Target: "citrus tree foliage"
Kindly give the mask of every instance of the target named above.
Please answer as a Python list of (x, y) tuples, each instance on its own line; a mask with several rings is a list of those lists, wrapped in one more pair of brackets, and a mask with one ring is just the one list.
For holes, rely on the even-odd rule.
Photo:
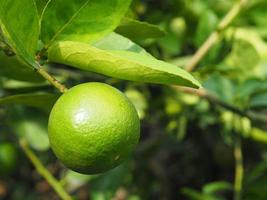
[[(9, 188), (4, 197), (10, 199), (21, 199), (21, 195), (31, 199), (36, 199), (42, 189), (37, 185), (34, 192), (28, 192), (32, 185), (40, 180), (28, 165), (25, 157), (20, 155), (19, 140), (24, 139), (43, 162), (58, 177), (62, 178), (62, 184), (67, 191), (79, 199), (80, 192), (86, 191), (87, 196), (80, 199), (111, 199), (123, 194), (128, 199), (170, 199), (215, 200), (231, 199), (234, 192), (234, 171), (235, 163), (234, 150), (237, 139), (242, 141), (245, 172), (243, 182), (242, 195), (245, 200), (266, 200), (267, 166), (266, 152), (267, 134), (267, 37), (266, 14), (267, 4), (265, 0), (247, 1), (236, 19), (224, 30), (218, 30), (220, 36), (191, 73), (185, 70), (194, 53), (200, 48), (212, 32), (216, 31), (221, 20), (237, 1), (228, 0), (224, 1), (201, 0), (195, 1), (169, 0), (142, 1), (118, 0), (0, 0), (0, 188)], [(69, 87), (88, 82), (105, 82), (121, 90), (133, 102), (141, 121), (141, 140), (135, 152), (120, 166), (103, 174), (91, 176), (80, 175), (61, 166), (51, 153), (47, 132), (48, 117), (52, 107), (61, 94), (38, 72), (41, 68)], [(210, 96), (207, 96), (190, 92), (203, 90)], [(33, 183), (26, 182), (25, 178), (30, 176)], [(180, 86), (187, 87), (186, 94)], [(24, 166), (18, 167), (18, 160)], [(19, 180), (14, 184), (14, 177)], [(48, 195), (56, 195), (51, 191)]]

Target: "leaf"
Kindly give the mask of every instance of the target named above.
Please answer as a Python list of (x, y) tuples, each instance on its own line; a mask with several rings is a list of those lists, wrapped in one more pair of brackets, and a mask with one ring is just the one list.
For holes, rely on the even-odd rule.
[(258, 75), (257, 74), (257, 67), (259, 63), (260, 59), (260, 56), (257, 51), (253, 43), (250, 42), (242, 39), (236, 39), (234, 43), (232, 52), (229, 55), (226, 59), (225, 62), (228, 66), (232, 76), (236, 79), (244, 80), (244, 79)]
[(263, 38), (260, 35), (258, 31), (252, 29), (244, 28), (234, 28), (228, 30), (228, 34), (231, 36), (234, 35), (235, 40), (242, 40), (247, 42), (251, 44), (256, 50), (258, 54), (262, 59), (266, 59), (267, 57), (267, 45)]
[(182, 44), (181, 38), (177, 37), (174, 33), (169, 32), (164, 36), (166, 37), (161, 38), (157, 41), (159, 46), (165, 52), (172, 55), (176, 55), (180, 53), (181, 52), (181, 48)]
[(259, 61), (259, 56), (254, 46), (250, 43), (244, 40), (237, 40), (234, 45), (229, 62), (234, 66), (240, 67), (241, 68), (245, 68), (245, 70), (250, 69), (257, 65)]
[(90, 199), (112, 199), (112, 198), (120, 186), (124, 184), (127, 180), (127, 176), (130, 172), (131, 168), (130, 164), (127, 161), (115, 168), (103, 174), (101, 174), (90, 181), (90, 189), (91, 187)]
[(45, 151), (49, 149), (50, 145), (48, 138), (46, 127), (47, 125), (46, 121), (34, 119), (28, 120), (25, 119), (25, 120), (20, 121), (17, 125), (16, 129), (27, 141), (30, 145), (30, 146), (36, 150), (43, 151)]
[(148, 54), (144, 49), (127, 38), (120, 35), (116, 33), (113, 32), (111, 33), (100, 40), (91, 45), (95, 47), (104, 50), (121, 50), (130, 51), (138, 53)]
[(64, 184), (68, 191), (71, 192), (76, 190), (83, 186), (95, 176), (91, 175), (87, 175), (81, 174), (71, 170), (68, 170), (64, 178)]
[(145, 112), (147, 108), (147, 102), (143, 94), (137, 90), (130, 88), (132, 89), (128, 89), (124, 92), (125, 94), (133, 104), (135, 107), (138, 113), (139, 118), (142, 119), (145, 117)]
[(204, 194), (214, 194), (223, 190), (230, 190), (232, 189), (232, 185), (231, 184), (227, 182), (219, 181), (220, 182), (215, 182), (209, 183), (204, 186), (202, 190)]
[(245, 82), (238, 86), (237, 94), (240, 99), (248, 98), (254, 94), (257, 93), (262, 92), (266, 90), (267, 90), (267, 83), (262, 81), (261, 79), (257, 79), (253, 78), (254, 79), (247, 79)]
[[(218, 19), (215, 13), (211, 10), (207, 10), (207, 11), (203, 13), (204, 14), (200, 17), (199, 21), (195, 35), (194, 41), (197, 48), (201, 48), (200, 47), (214, 30), (216, 29), (218, 23)], [(202, 63), (205, 65), (206, 62), (208, 64), (216, 62), (216, 58), (218, 58), (218, 55), (222, 54), (220, 51), (220, 49), (222, 45), (222, 43), (218, 43), (214, 45), (213, 46), (209, 51), (206, 56), (202, 59)]]
[(261, 93), (256, 95), (251, 98), (250, 102), (250, 106), (253, 107), (267, 107), (267, 93), (265, 92), (266, 93)]
[(223, 199), (219, 197), (215, 197), (210, 195), (203, 194), (193, 189), (189, 188), (183, 188), (181, 191), (183, 195), (184, 195), (190, 199), (193, 200), (221, 200)]
[(168, 84), (174, 84), (188, 86), (197, 88), (200, 87), (199, 82), (192, 77), (189, 73), (176, 66), (156, 59), (151, 56), (127, 51), (107, 50), (108, 51), (101, 50), (84, 43), (67, 41), (65, 42), (61, 42), (54, 45), (49, 49), (48, 54), (49, 61), (69, 65), (77, 68), (94, 72), (117, 78), (134, 81)]
[(47, 151), (50, 146), (48, 137), (47, 130), (48, 117), (41, 114), (43, 113), (39, 112), (41, 113), (34, 111), (30, 111), (26, 109), (22, 109), (21, 107), (15, 107), (15, 109), (11, 109), (11, 113), (9, 117), (9, 125), (12, 130), (20, 137), (21, 137), (25, 138), (32, 148), (39, 151)]
[(120, 24), (116, 29), (115, 32), (116, 32), (130, 39), (135, 41), (137, 40), (141, 40), (149, 38), (157, 38), (161, 37), (165, 35), (165, 32), (157, 26), (152, 24), (146, 23), (148, 22), (143, 22), (129, 18), (125, 17), (126, 18), (123, 18)]
[(264, 161), (259, 163), (255, 166), (254, 166), (246, 176), (245, 179), (246, 184), (250, 183), (254, 184), (252, 183), (258, 180), (257, 179), (261, 177), (261, 176), (267, 172), (267, 164), (266, 160), (262, 160)]
[(218, 22), (218, 19), (215, 13), (210, 10), (209, 10), (203, 14), (200, 19), (198, 24), (196, 33), (195, 42), (198, 48), (199, 47), (202, 45), (202, 44), (208, 37), (211, 33), (211, 32), (215, 30)]
[(17, 56), (7, 56), (4, 54), (5, 53), (0, 51), (0, 76), (2, 76), (13, 79), (22, 81), (33, 82), (43, 82), (44, 80), (41, 76), (28, 66), (20, 60), (19, 60)]
[(36, 82), (32, 82), (20, 81), (12, 79), (4, 79), (4, 82), (3, 82), (1, 87), (5, 90), (14, 92), (19, 93), (29, 93), (37, 91), (43, 88), (46, 88), (50, 86), (51, 85), (47, 82), (42, 82), (38, 83)]
[(121, 19), (125, 14), (129, 7), (131, 0), (112, 0), (108, 1), (104, 0), (81, 0), (77, 1), (73, 0), (54, 0), (49, 3), (43, 15), (41, 33), (41, 37), (47, 48), (55, 41), (63, 40), (67, 40), (85, 42), (90, 42), (95, 41), (108, 33), (113, 31), (120, 22)]
[(50, 0), (35, 0), (35, 1), (37, 8), (39, 16), (41, 16), (43, 11), (45, 7), (49, 1)]
[(58, 95), (47, 93), (28, 93), (26, 94), (21, 94), (10, 96), (0, 98), (0, 105), (23, 105), (33, 107), (40, 108), (47, 111), (51, 109), (58, 97)]
[(34, 60), (35, 54), (37, 49), (37, 45), (39, 36), (39, 28), (38, 15), (34, 0), (1, 0), (0, 7), (0, 25), (4, 35), (9, 44), (18, 56), (31, 66), (35, 66), (36, 64)]
[(230, 80), (218, 74), (212, 74), (203, 84), (204, 88), (205, 88), (211, 92), (214, 95), (218, 97), (222, 100), (227, 102), (232, 103), (235, 94), (234, 85)]

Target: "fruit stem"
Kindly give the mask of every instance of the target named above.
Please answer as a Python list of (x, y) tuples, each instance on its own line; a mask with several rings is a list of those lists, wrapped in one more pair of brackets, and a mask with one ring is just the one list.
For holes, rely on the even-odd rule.
[(248, 0), (240, 0), (235, 4), (233, 6), (226, 15), (220, 22), (217, 27), (215, 31), (213, 31), (207, 39), (197, 51), (189, 62), (185, 68), (186, 70), (190, 72), (194, 70), (197, 65), (201, 60), (207, 53), (210, 49), (220, 38), (223, 32), (233, 21), (239, 14), (242, 10), (242, 9), (245, 5), (247, 1)]
[(42, 76), (50, 83), (62, 93), (66, 92), (68, 90), (66, 86), (59, 82), (56, 78), (51, 75), (37, 62), (37, 64), (36, 71)]
[(19, 142), (22, 149), (25, 153), (26, 155), (35, 167), (38, 173), (46, 179), (46, 180), (52, 187), (61, 198), (61, 199), (66, 200), (73, 200), (73, 198), (67, 193), (59, 182), (59, 181), (55, 179), (55, 178), (45, 167), (34, 153), (30, 148), (25, 140), (26, 139), (20, 139), (20, 141)]
[(241, 143), (241, 139), (239, 138), (237, 138), (235, 142), (234, 151), (235, 163), (235, 175), (234, 192), (234, 200), (241, 200), (242, 198), (242, 186), (244, 171), (243, 163), (243, 159)]

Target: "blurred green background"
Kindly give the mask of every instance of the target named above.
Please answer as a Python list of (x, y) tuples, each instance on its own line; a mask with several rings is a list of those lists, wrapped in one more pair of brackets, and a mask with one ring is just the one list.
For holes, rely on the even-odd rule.
[[(24, 137), (50, 172), (58, 179), (70, 194), (81, 200), (91, 199), (96, 200), (112, 199), (117, 200), (134, 200), (151, 199), (170, 200), (174, 199), (193, 200), (224, 200), (233, 199), (235, 179), (237, 175), (236, 166), (243, 168), (242, 200), (267, 200), (267, 194), (267, 40), (267, 26), (266, 21), (267, 0), (249, 0), (246, 4), (241, 13), (229, 27), (224, 31), (219, 40), (202, 60), (193, 73), (213, 98), (207, 98), (181, 91), (175, 87), (123, 81), (87, 72), (83, 72), (64, 66), (47, 66), (48, 70), (69, 87), (83, 82), (96, 81), (106, 82), (118, 88), (126, 94), (137, 108), (142, 124), (141, 141), (134, 153), (127, 162), (111, 171), (100, 175), (86, 176), (75, 173), (62, 166), (50, 150), (47, 135), (47, 122), (49, 111), (58, 95), (36, 94), (36, 91), (56, 92), (54, 88), (32, 71), (18, 66), (22, 65), (14, 56), (8, 57), (0, 51), (0, 97), (0, 135), (0, 199), (14, 200), (59, 199), (50, 186), (36, 171), (19, 146), (18, 137)], [(139, 37), (138, 32), (143, 31), (136, 28), (126, 35), (156, 57), (182, 67), (186, 66), (191, 57), (216, 28), (219, 22), (231, 8), (236, 0), (135, 0), (127, 16), (157, 25), (166, 32), (164, 36), (155, 34), (153, 39), (144, 39)], [(25, 102), (19, 102), (11, 98), (3, 98), (13, 94), (20, 95)], [(30, 101), (32, 97), (23, 93), (31, 93), (42, 100)], [(242, 147), (243, 162), (236, 164)], [(116, 31), (125, 35), (123, 28)], [(146, 33), (151, 36), (154, 32)]]

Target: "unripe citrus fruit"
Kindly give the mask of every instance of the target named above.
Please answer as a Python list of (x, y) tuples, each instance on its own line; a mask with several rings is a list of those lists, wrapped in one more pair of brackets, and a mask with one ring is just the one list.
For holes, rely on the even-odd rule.
[(126, 159), (138, 142), (140, 134), (140, 122), (135, 108), (125, 95), (118, 90), (106, 84), (100, 83), (85, 83), (76, 86), (70, 89), (59, 98), (55, 104), (50, 114), (48, 127), (49, 137), (52, 149), (56, 155), (68, 168), (81, 173), (90, 174), (103, 172), (115, 167)]
[(15, 169), (17, 161), (17, 151), (15, 147), (10, 143), (6, 143), (8, 142), (0, 144), (0, 174), (3, 175), (7, 175), (11, 173)]

